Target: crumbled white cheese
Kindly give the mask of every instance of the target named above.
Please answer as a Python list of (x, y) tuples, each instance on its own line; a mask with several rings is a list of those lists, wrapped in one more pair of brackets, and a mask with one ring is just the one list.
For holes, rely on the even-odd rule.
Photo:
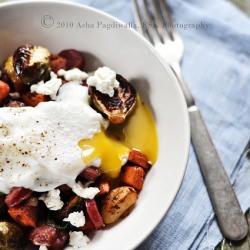
[(91, 76), (87, 79), (87, 83), (89, 86), (93, 86), (99, 91), (112, 97), (114, 96), (114, 89), (119, 87), (119, 83), (116, 79), (116, 74), (114, 71), (107, 67), (100, 67), (95, 71), (93, 76)]
[(79, 196), (86, 199), (93, 199), (98, 192), (99, 194), (100, 190), (96, 187), (85, 187), (80, 183), (82, 182), (79, 182), (77, 183), (73, 186), (72, 191)]
[(69, 245), (73, 247), (73, 249), (82, 249), (82, 248), (87, 246), (87, 245), (90, 241), (90, 239), (85, 235), (81, 232), (71, 232), (69, 233), (70, 237)]
[(57, 74), (60, 76), (63, 76), (65, 80), (70, 81), (82, 81), (88, 78), (88, 74), (86, 72), (82, 71), (81, 70), (77, 68), (74, 68), (66, 71), (63, 69), (58, 70)]
[(40, 245), (39, 250), (47, 250), (49, 249), (45, 246), (41, 246)]
[(39, 197), (39, 201), (40, 200), (44, 201), (45, 205), (51, 210), (55, 211), (60, 209), (62, 208), (64, 204), (60, 197), (60, 191), (59, 189), (55, 189), (50, 191), (46, 194), (43, 194), (43, 195)]
[(83, 213), (83, 211), (79, 211), (81, 212), (73, 212), (68, 215), (68, 218), (64, 218), (63, 221), (68, 222), (70, 222), (70, 224), (76, 227), (80, 227), (84, 226), (85, 222), (85, 217)]
[(62, 80), (59, 78), (56, 77), (58, 76), (54, 73), (52, 72), (50, 73), (51, 79), (46, 82), (42, 81), (38, 82), (38, 83), (31, 86), (31, 92), (35, 92), (39, 94), (49, 95), (52, 100), (55, 100), (56, 98), (57, 93), (59, 89), (62, 84)]

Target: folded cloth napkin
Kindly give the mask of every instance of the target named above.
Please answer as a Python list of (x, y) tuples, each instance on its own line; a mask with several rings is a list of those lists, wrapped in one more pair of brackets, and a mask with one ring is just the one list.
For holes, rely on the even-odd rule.
[[(208, 1), (198, 0), (168, 0), (173, 13), (173, 18), (178, 30), (184, 41), (185, 51), (182, 68), (185, 79), (194, 95), (197, 103), (204, 117), (206, 123), (226, 169), (233, 183), (241, 205), (244, 211), (250, 207), (250, 164), (246, 157), (249, 146), (250, 130), (250, 21), (248, 17), (226, 0), (212, 0)], [(185, 177), (175, 201), (166, 215), (154, 231), (137, 249), (141, 250), (148, 249), (188, 250), (196, 249), (203, 250), (213, 249), (222, 238), (214, 214), (202, 176), (194, 153), (191, 146), (189, 160)], [(111, 14), (128, 23), (133, 20), (132, 6), (129, 0), (112, 1), (108, 0), (99, 1), (95, 0), (75, 0), (76, 2), (86, 4), (98, 8)]]

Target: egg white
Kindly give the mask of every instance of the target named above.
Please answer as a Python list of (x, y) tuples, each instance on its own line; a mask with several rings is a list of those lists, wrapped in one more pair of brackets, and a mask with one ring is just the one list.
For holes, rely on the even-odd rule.
[(0, 108), (0, 192), (8, 193), (12, 187), (21, 186), (40, 192), (49, 191), (60, 185), (65, 184), (73, 187), (76, 177), (86, 166), (82, 160), (81, 156), (82, 152), (77, 143), (84, 138), (92, 138), (94, 134), (100, 131), (102, 125), (106, 125), (102, 116), (89, 106), (88, 97), (88, 89), (75, 82), (63, 84), (55, 101), (44, 102), (35, 107), (7, 108), (9, 107)]

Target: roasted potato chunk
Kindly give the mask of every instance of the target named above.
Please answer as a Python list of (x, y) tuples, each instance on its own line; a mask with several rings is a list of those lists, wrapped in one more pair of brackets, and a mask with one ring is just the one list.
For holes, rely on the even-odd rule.
[(101, 214), (103, 218), (105, 224), (110, 224), (115, 222), (133, 205), (134, 205), (138, 197), (137, 193), (134, 188), (126, 186), (121, 186), (123, 187), (118, 187), (114, 189), (104, 198), (103, 203), (101, 209)]

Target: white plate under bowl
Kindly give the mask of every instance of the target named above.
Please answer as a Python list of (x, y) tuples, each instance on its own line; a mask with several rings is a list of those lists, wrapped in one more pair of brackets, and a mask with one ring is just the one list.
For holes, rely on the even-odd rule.
[[(171, 205), (177, 193), (184, 175), (187, 161), (190, 141), (189, 121), (185, 102), (177, 81), (170, 70), (158, 57), (151, 45), (134, 31), (123, 27), (114, 27), (109, 30), (98, 24), (117, 24), (121, 21), (100, 11), (85, 6), (64, 2), (34, 1), (25, 2), (20, 1), (0, 4), (0, 65), (19, 46), (26, 43), (45, 46), (55, 53), (68, 48), (73, 48), (95, 56), (101, 64), (106, 65), (133, 82), (138, 91), (151, 108), (154, 115), (159, 137), (159, 153), (158, 160), (147, 176), (143, 190), (140, 194), (138, 202), (130, 215), (115, 226), (98, 232), (86, 249), (105, 250), (126, 250), (135, 248), (150, 234), (160, 221)], [(89, 70), (96, 67), (95, 60), (88, 63)]]

